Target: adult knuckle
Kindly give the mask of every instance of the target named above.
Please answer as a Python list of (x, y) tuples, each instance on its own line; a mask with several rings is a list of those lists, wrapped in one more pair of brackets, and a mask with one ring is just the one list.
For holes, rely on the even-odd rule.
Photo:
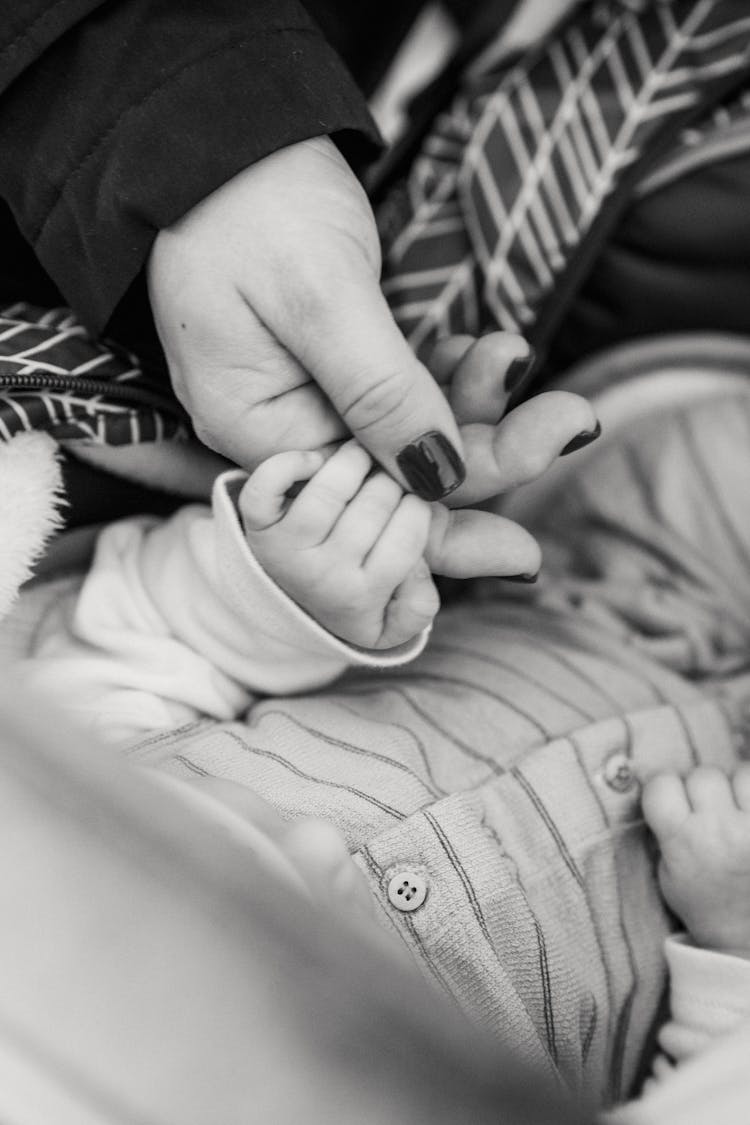
[(293, 277), (295, 282), (284, 290), (284, 301), (285, 319), (296, 326), (297, 332), (315, 331), (316, 327), (330, 319), (331, 293), (314, 270), (294, 258), (291, 249), (288, 261), (279, 263), (279, 272), (282, 277)]
[(191, 420), (194, 433), (200, 443), (214, 450), (218, 450), (220, 445), (220, 439), (217, 435), (215, 426), (213, 420), (209, 420), (199, 415), (194, 415)]
[(549, 453), (543, 449), (534, 446), (530, 446), (525, 449), (523, 457), (526, 474), (530, 479), (536, 479), (546, 472), (550, 465), (552, 459)]
[(342, 406), (342, 418), (352, 431), (362, 432), (371, 426), (385, 423), (402, 413), (407, 398), (409, 387), (408, 381), (402, 369), (378, 375), (374, 380), (369, 371), (352, 381), (352, 398)]
[(277, 450), (274, 420), (263, 416), (262, 405), (255, 401), (240, 398), (221, 380), (207, 376), (202, 381), (194, 378), (184, 379), (175, 391), (190, 416), (194, 432), (200, 441), (218, 451), (231, 455), (234, 444), (242, 444), (243, 453), (252, 450), (255, 464)]
[(171, 385), (176, 397), (185, 409), (190, 413), (194, 397), (194, 382), (190, 368), (167, 353), (167, 360)]

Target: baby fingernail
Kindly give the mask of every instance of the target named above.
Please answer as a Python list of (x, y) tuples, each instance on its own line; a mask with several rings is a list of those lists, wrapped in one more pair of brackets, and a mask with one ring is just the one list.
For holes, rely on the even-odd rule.
[(531, 371), (534, 365), (536, 356), (532, 348), (528, 355), (516, 357), (511, 363), (508, 368), (505, 379), (505, 389), (508, 394), (512, 394), (521, 388)]
[(581, 432), (568, 442), (560, 452), (559, 456), (564, 456), (583, 448), (598, 438), (602, 432), (601, 425), (598, 420), (595, 429)]
[(538, 573), (527, 573), (515, 575), (506, 575), (502, 576), (503, 580), (508, 582), (532, 584), (537, 582), (539, 575)]
[(454, 491), (465, 480), (466, 470), (463, 461), (449, 440), (440, 431), (432, 431), (423, 435), (414, 442), (404, 447), (397, 456), (396, 461), (409, 486), (416, 495), (428, 501), (437, 501)]

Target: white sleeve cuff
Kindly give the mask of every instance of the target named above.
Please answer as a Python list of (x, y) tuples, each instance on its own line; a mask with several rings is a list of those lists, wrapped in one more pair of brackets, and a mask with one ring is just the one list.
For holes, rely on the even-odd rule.
[(679, 1025), (696, 1028), (710, 1035), (719, 1034), (729, 1030), (750, 1017), (750, 959), (741, 956), (699, 948), (693, 944), (687, 935), (673, 935), (665, 940), (665, 951), (670, 973), (671, 1003), (671, 1020)]

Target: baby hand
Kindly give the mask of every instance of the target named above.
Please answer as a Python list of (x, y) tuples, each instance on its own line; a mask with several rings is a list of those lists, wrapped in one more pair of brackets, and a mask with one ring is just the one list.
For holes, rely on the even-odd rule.
[[(279, 586), (326, 629), (348, 642), (365, 648), (388, 649), (412, 639), (431, 623), (439, 607), (439, 599), (424, 557), (433, 516), (429, 504), (407, 492), (385, 472), (375, 469), (369, 454), (353, 440), (340, 447), (326, 462), (319, 452), (283, 452), (269, 458), (254, 471), (241, 492), (239, 505), (248, 542), (258, 561)], [(287, 497), (293, 485), (306, 482), (293, 500)]]
[(655, 836), (660, 849), (659, 881), (667, 905), (680, 917), (696, 944), (706, 948), (750, 956), (750, 765), (741, 765), (731, 777), (716, 768), (697, 767), (684, 779), (674, 774), (660, 774), (646, 783), (642, 800), (644, 818)]

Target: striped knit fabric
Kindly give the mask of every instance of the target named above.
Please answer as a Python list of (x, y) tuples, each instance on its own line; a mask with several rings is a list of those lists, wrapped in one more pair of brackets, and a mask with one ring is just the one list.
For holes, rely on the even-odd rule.
[[(320, 815), (341, 827), (371, 887), (383, 924), (395, 928), (429, 979), (524, 1056), (598, 1098), (615, 1101), (628, 1093), (665, 983), (661, 941), (673, 924), (659, 900), (650, 849), (639, 811), (639, 784), (650, 772), (707, 762), (730, 768), (750, 727), (750, 390), (695, 404), (670, 416), (656, 415), (586, 461), (586, 472), (552, 495), (536, 529), (546, 545), (546, 576), (536, 593), (504, 587), (442, 613), (426, 654), (408, 669), (389, 674), (351, 674), (333, 688), (303, 697), (259, 701), (242, 723), (201, 722), (148, 739), (131, 749), (134, 760), (182, 775), (212, 774), (240, 781), (269, 799), (285, 816)], [(428, 882), (428, 898), (413, 914), (397, 910), (388, 899), (388, 880), (402, 872), (420, 873)]]
[(638, 198), (660, 189), (671, 182), (700, 168), (715, 167), (720, 162), (729, 161), (750, 151), (750, 89), (735, 90), (714, 107), (710, 113), (682, 131), (675, 145), (665, 150), (639, 181), (634, 193)]
[(59, 441), (75, 441), (99, 445), (117, 445), (185, 438), (187, 433), (186, 420), (176, 400), (163, 388), (152, 386), (135, 357), (122, 349), (92, 338), (68, 309), (42, 309), (22, 302), (0, 309), (0, 441), (7, 441), (20, 431), (44, 430)]
[(448, 113), (439, 116), (404, 184), (384, 203), (380, 217), (384, 243), (384, 288), (400, 327), (420, 356), (428, 356), (436, 338), (456, 332), (478, 333), (496, 327), (531, 334), (615, 189), (641, 159), (679, 131), (717, 91), (750, 71), (750, 15), (741, 0), (657, 0), (635, 11), (628, 5), (586, 4), (548, 44), (510, 68), (473, 70)]

